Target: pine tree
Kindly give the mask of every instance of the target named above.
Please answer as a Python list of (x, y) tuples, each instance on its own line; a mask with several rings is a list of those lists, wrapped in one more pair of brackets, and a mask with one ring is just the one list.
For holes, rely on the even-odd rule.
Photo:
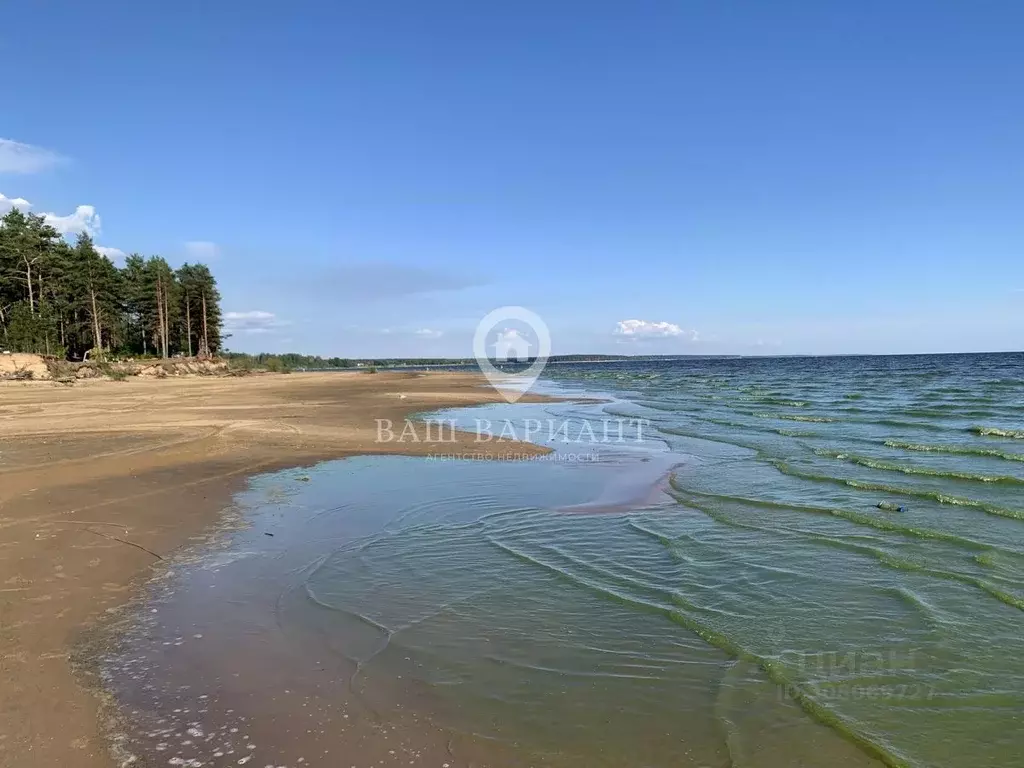
[(125, 346), (128, 351), (136, 352), (146, 355), (152, 349), (149, 340), (149, 330), (152, 321), (147, 279), (144, 258), (138, 254), (132, 254), (126, 257), (124, 266), (121, 270), (122, 276), (123, 301), (125, 337)]
[(201, 330), (196, 333), (196, 325), (201, 315), (201, 308), (200, 303), (202, 290), (196, 278), (196, 269), (187, 263), (177, 270), (177, 278), (180, 289), (179, 294), (181, 304), (180, 313), (183, 321), (182, 325), (184, 350), (189, 357), (193, 356), (194, 352), (198, 347), (202, 337)]
[(179, 288), (174, 272), (163, 257), (152, 257), (145, 262), (144, 270), (146, 281), (152, 300), (153, 311), (150, 318), (150, 328), (155, 346), (161, 357), (167, 358), (179, 348), (176, 343), (177, 333), (172, 340), (172, 330), (176, 329), (180, 310), (178, 296)]
[(58, 252), (59, 234), (40, 216), (30, 214), (26, 215), (17, 209), (12, 209), (0, 221), (0, 324), (2, 328), (4, 345), (20, 350), (50, 347), (56, 341), (53, 337), (54, 321), (52, 310), (46, 303), (46, 290), (58, 272), (56, 256)]
[(220, 305), (221, 297), (214, 276), (207, 266), (202, 264), (197, 264), (192, 267), (198, 287), (201, 315), (201, 333), (199, 351), (200, 356), (208, 356), (216, 353), (221, 349), (223, 320)]
[(102, 356), (104, 352), (104, 328), (107, 329), (109, 342), (112, 327), (119, 314), (119, 302), (120, 274), (111, 261), (96, 250), (90, 236), (85, 233), (79, 235), (72, 257), (71, 265), (74, 284), (80, 308), (88, 319), (89, 327), (83, 337), (90, 340), (94, 355)]
[(89, 235), (81, 235), (72, 247), (41, 217), (13, 209), (0, 219), (0, 347), (14, 351), (31, 351), (80, 359), (92, 350), (94, 355), (112, 353), (172, 355), (178, 353), (207, 355), (216, 353), (222, 344), (222, 315), (216, 282), (207, 265), (186, 265), (175, 272), (163, 258), (130, 255), (121, 270), (97, 251)]

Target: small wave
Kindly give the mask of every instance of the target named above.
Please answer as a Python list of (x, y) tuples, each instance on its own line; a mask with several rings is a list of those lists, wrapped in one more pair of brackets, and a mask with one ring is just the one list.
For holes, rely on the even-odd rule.
[(1022, 382), (1018, 379), (1012, 378), (1005, 378), (1003, 379), (995, 379), (984, 381), (983, 385), (987, 387), (1002, 388), (1016, 388), (1020, 387)]
[(710, 417), (698, 417), (703, 421), (721, 426), (732, 427), (746, 429), (760, 429), (760, 428), (740, 422), (726, 419), (722, 419)]
[(809, 401), (772, 397), (764, 397), (752, 396), (740, 399), (755, 403), (760, 403), (766, 405), (771, 405), (796, 408), (805, 408), (811, 405)]
[(774, 434), (789, 437), (822, 437), (817, 433), (813, 432), (750, 424), (742, 422), (708, 417), (693, 417), (703, 421), (721, 426)]
[(652, 418), (651, 416), (641, 412), (624, 410), (613, 406), (606, 406), (602, 409), (605, 414), (621, 418), (632, 419), (643, 418), (655, 423), (665, 421), (665, 419)]
[[(899, 524), (886, 517), (873, 516), (848, 510), (780, 502), (768, 500), (695, 491), (682, 488), (674, 476), (670, 480), (670, 487), (684, 496), (676, 496), (677, 500), (692, 503), (692, 497), (702, 497), (766, 508), (791, 510), (814, 514), (841, 518), (855, 524), (914, 538), (947, 542), (967, 549), (976, 550), (991, 551), (993, 547), (980, 541), (941, 531)], [(1014, 550), (1005, 550), (1011, 554), (1022, 554)]]
[(963, 506), (977, 509), (991, 515), (1024, 521), (1024, 511), (1000, 507), (976, 500), (952, 496), (936, 491), (903, 487), (810, 473), (798, 470), (780, 460), (771, 459), (769, 463), (784, 474), (807, 480), (841, 485), (858, 489), (898, 495), (910, 496), (933, 501), (943, 505)]
[(903, 429), (920, 429), (932, 431), (948, 431), (949, 428), (939, 424), (920, 421), (912, 421), (883, 417), (884, 418), (872, 419), (866, 418), (862, 419), (850, 420), (869, 425), (893, 427)]
[(578, 586), (582, 587), (603, 598), (644, 611), (659, 613), (665, 611), (665, 607), (656, 601), (648, 601), (636, 595), (595, 579), (559, 566), (539, 557), (523, 551), (493, 537), (487, 536), (486, 540), (497, 549), (525, 563), (537, 567)]
[(706, 434), (697, 430), (689, 430), (673, 427), (665, 427), (659, 426), (658, 430), (663, 433), (725, 444), (758, 452), (760, 452), (760, 448), (755, 445), (741, 441), (716, 435), (712, 435)]
[(838, 420), (829, 417), (815, 416), (808, 416), (791, 414), (771, 413), (759, 413), (750, 414), (759, 418), (778, 419), (801, 422), (818, 423), (833, 423)]
[(985, 475), (903, 465), (838, 451), (823, 449), (815, 449), (814, 454), (821, 456), (849, 462), (861, 466), (884, 471), (891, 471), (911, 475), (916, 475), (981, 483), (1024, 485), (1024, 479), (1012, 476)]
[(647, 408), (660, 411), (673, 412), (690, 412), (696, 410), (693, 406), (685, 403), (675, 403), (659, 401), (642, 400), (638, 399), (633, 401), (634, 404)]
[(1018, 454), (1008, 453), (994, 449), (979, 448), (971, 446), (949, 445), (920, 444), (897, 440), (886, 440), (883, 444), (888, 447), (919, 452), (930, 452), (989, 457), (996, 458), (1008, 461), (1024, 462), (1024, 454)]
[(973, 426), (967, 431), (983, 436), (1003, 437), (1013, 439), (1024, 439), (1024, 430), (1019, 430), (982, 426)]
[[(689, 630), (709, 644), (733, 657), (756, 663), (772, 681), (782, 686), (799, 706), (821, 723), (834, 729), (852, 741), (868, 754), (878, 759), (891, 768), (906, 768), (910, 765), (903, 757), (871, 739), (859, 731), (854, 724), (817, 700), (807, 689), (796, 681), (782, 663), (759, 655), (743, 647), (727, 635), (694, 616), (698, 608), (677, 594), (671, 595), (672, 607), (637, 598), (610, 585), (563, 569), (536, 557), (492, 539), (491, 544), (520, 560), (539, 567), (604, 598), (642, 610), (662, 614), (671, 621)], [(652, 533), (634, 524), (634, 527), (642, 532)]]
[[(872, 557), (885, 566), (893, 569), (921, 574), (959, 582), (975, 587), (1006, 604), (1024, 611), (1024, 598), (1001, 589), (987, 581), (969, 574), (932, 567), (926, 564), (894, 555), (879, 548), (821, 534), (782, 527), (778, 529), (738, 522), (721, 512), (687, 498), (677, 497), (681, 504), (693, 507), (719, 522), (735, 527), (762, 531), (769, 534), (795, 534), (815, 541), (821, 544)], [(932, 532), (935, 538), (947, 540), (946, 536), (938, 532)]]
[(880, 589), (899, 598), (919, 612), (923, 617), (933, 625), (939, 626), (945, 623), (934, 607), (916, 592), (906, 587), (901, 586), (899, 587), (884, 587)]
[(939, 405), (934, 405), (930, 407), (919, 407), (901, 408), (900, 412), (908, 416), (924, 418), (948, 418), (952, 417), (967, 418), (990, 418), (994, 415), (991, 410), (983, 409), (964, 409), (961, 404), (947, 406)]

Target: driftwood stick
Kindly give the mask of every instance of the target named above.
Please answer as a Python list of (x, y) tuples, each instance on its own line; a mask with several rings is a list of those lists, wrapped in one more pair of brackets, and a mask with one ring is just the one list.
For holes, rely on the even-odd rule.
[(87, 528), (85, 530), (98, 536), (116, 541), (134, 547), (143, 551), (162, 561), (164, 558), (158, 554), (147, 548), (134, 542)]

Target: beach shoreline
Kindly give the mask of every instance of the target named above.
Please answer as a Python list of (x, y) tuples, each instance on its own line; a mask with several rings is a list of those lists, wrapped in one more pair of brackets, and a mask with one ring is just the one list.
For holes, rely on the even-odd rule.
[[(399, 423), (422, 412), (505, 401), (479, 374), (424, 373), (325, 373), (169, 380), (87, 381), (68, 389), (41, 382), (0, 383), (0, 714), (0, 764), (28, 768), (61, 764), (100, 768), (113, 765), (99, 720), (100, 702), (75, 676), (71, 662), (73, 648), (91, 627), (120, 610), (152, 572), (152, 567), (185, 546), (203, 541), (231, 506), (233, 496), (254, 475), (363, 454), (430, 455), (438, 446), (429, 442), (379, 441), (377, 418)], [(530, 443), (477, 442), (471, 433), (448, 434), (441, 450), (494, 458), (538, 455), (546, 450)], [(527, 395), (526, 402), (550, 399)]]

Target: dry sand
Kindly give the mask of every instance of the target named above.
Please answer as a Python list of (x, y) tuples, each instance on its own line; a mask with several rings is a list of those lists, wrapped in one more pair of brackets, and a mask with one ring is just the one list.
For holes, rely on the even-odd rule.
[[(377, 443), (376, 418), (400, 421), (414, 412), (502, 400), (480, 377), (464, 374), (328, 374), (81, 382), (70, 388), (42, 382), (0, 382), (0, 765), (21, 768), (65, 766), (106, 768), (112, 764), (101, 734), (95, 698), (77, 683), (68, 660), (71, 649), (83, 630), (125, 601), (153, 564), (210, 528), (249, 475), (361, 453), (424, 454), (438, 447), (423, 443)], [(444, 444), (443, 451), (506, 453), (510, 446), (475, 442), (470, 435), (458, 436), (459, 445)], [(514, 450), (534, 454), (542, 449), (519, 444)]]

